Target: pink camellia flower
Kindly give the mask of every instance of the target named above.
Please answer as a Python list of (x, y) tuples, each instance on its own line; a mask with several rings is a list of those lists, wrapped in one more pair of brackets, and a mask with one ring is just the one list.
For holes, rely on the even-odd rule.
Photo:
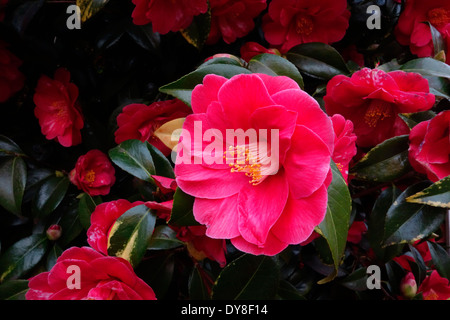
[(268, 13), (263, 18), (263, 24), (262, 26), (265, 38), (272, 46), (279, 48), (282, 53), (285, 53), (294, 46), (305, 43), (318, 42), (329, 44), (339, 41), (343, 38), (349, 25), (350, 12), (347, 8), (347, 0), (318, 0), (314, 1), (306, 0), (273, 0), (269, 5)]
[[(18, 68), (22, 65), (22, 61), (7, 49), (7, 44), (0, 40), (0, 103), (7, 101), (9, 98), (22, 89), (25, 81), (25, 77)], [(1, 8), (1, 1), (0, 3), (0, 10)]]
[(428, 110), (434, 106), (435, 96), (429, 92), (429, 82), (419, 74), (400, 71), (387, 72), (377, 69), (364, 68), (349, 77), (342, 75), (335, 76), (328, 83), (324, 99), (326, 112), (330, 115), (339, 114), (354, 123), (354, 132), (357, 137), (356, 144), (361, 147), (372, 147), (392, 137), (409, 133), (409, 128), (406, 124), (397, 114), (402, 113), (410, 113)]
[(110, 191), (110, 189), (115, 182), (115, 170), (107, 155), (101, 151), (96, 149), (88, 151), (85, 155), (80, 156), (77, 161), (74, 169), (72, 169), (69, 175), (70, 181), (80, 189), (92, 196), (103, 195), (107, 195)]
[(59, 68), (55, 72), (53, 80), (45, 75), (41, 76), (38, 82), (33, 99), (36, 106), (34, 110), (34, 115), (38, 118), (42, 133), (50, 140), (56, 139), (62, 146), (67, 147), (73, 146), (81, 143), (81, 130), (84, 126), (84, 122), (80, 107), (77, 100), (78, 96), (78, 87), (74, 84), (70, 82), (70, 72), (63, 68)]
[(215, 44), (221, 37), (227, 43), (229, 44), (246, 35), (255, 28), (254, 18), (260, 14), (266, 7), (266, 0), (210, 0), (211, 14), (211, 29), (207, 40), (207, 44)]
[(348, 178), (348, 171), (350, 162), (357, 153), (356, 142), (357, 137), (353, 132), (353, 124), (350, 120), (346, 120), (344, 117), (339, 114), (334, 114), (331, 118), (333, 124), (333, 128), (335, 133), (334, 152), (333, 151), (332, 159), (336, 164), (340, 171), (343, 177), (346, 182)]
[(176, 98), (171, 100), (161, 101), (155, 102), (149, 105), (141, 104), (132, 104), (125, 106), (117, 118), (118, 129), (115, 132), (115, 142), (118, 144), (126, 140), (135, 139), (142, 141), (148, 141), (165, 155), (169, 155), (171, 151), (160, 139), (154, 136), (154, 132), (163, 124), (173, 119), (182, 118), (191, 113), (191, 109), (184, 103)]
[(281, 54), (278, 49), (272, 48), (267, 49), (263, 46), (255, 42), (246, 42), (240, 49), (241, 58), (246, 61), (248, 62), (255, 56), (265, 53), (278, 55), (280, 56)]
[[(27, 300), (156, 300), (155, 294), (151, 287), (147, 285), (144, 281), (137, 276), (129, 262), (119, 257), (104, 256), (93, 249), (89, 247), (71, 247), (62, 253), (54, 266), (50, 271), (41, 273), (33, 277), (29, 281), (29, 289), (25, 296)], [(77, 278), (76, 272), (80, 272)]]
[(144, 25), (150, 23), (152, 24), (153, 31), (162, 34), (168, 34), (170, 31), (175, 32), (188, 27), (192, 23), (194, 16), (207, 12), (208, 8), (208, 4), (206, 0), (136, 0), (132, 0), (133, 4), (136, 6), (132, 13), (133, 23), (137, 25)]
[(409, 160), (413, 168), (420, 173), (425, 173), (430, 180), (435, 182), (449, 175), (450, 175), (450, 161), (449, 157), (450, 151), (450, 140), (449, 136), (450, 124), (450, 111), (443, 111), (430, 120), (421, 122), (412, 129), (409, 137), (410, 141), (409, 152)]
[(402, 280), (400, 284), (400, 291), (402, 292), (403, 296), (409, 299), (411, 299), (416, 295), (417, 291), (417, 283), (415, 279), (414, 275), (412, 272), (408, 272), (407, 274)]
[(203, 78), (203, 84), (196, 86), (192, 93), (192, 108), (194, 113), (186, 118), (177, 148), (178, 153), (175, 166), (175, 173), (178, 187), (195, 198), (193, 212), (197, 221), (207, 226), (206, 235), (212, 238), (229, 239), (239, 250), (254, 254), (276, 255), (290, 244), (297, 244), (306, 240), (325, 216), (327, 203), (327, 188), (332, 179), (330, 163), (334, 142), (334, 134), (331, 121), (313, 98), (299, 88), (298, 84), (290, 78), (282, 76), (274, 77), (262, 74), (240, 74), (229, 79), (211, 74)]
[(422, 294), (424, 300), (446, 300), (450, 299), (450, 284), (449, 280), (439, 275), (438, 271), (433, 270), (430, 275), (425, 278), (419, 287), (418, 292)]

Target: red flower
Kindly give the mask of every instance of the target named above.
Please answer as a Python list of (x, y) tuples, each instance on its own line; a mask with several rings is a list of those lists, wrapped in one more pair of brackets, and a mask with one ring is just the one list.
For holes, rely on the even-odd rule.
[(410, 113), (428, 110), (432, 107), (435, 101), (434, 95), (429, 93), (428, 81), (419, 74), (400, 71), (386, 72), (376, 69), (363, 68), (349, 77), (342, 75), (335, 76), (327, 83), (327, 92), (324, 98), (326, 111), (329, 115), (340, 114), (345, 118), (352, 121), (354, 125), (354, 131), (357, 136), (357, 145), (361, 147), (372, 147), (391, 137), (409, 133), (409, 128), (397, 113)]
[[(87, 247), (72, 247), (63, 252), (52, 269), (48, 272), (44, 272), (32, 277), (29, 281), (29, 289), (26, 294), (26, 300), (146, 300), (157, 300), (154, 291), (143, 280), (136, 276), (132, 267), (129, 262), (124, 259), (117, 257), (104, 256), (91, 248)], [(79, 283), (76, 282), (76, 272), (79, 272)]]
[(227, 43), (229, 44), (246, 35), (255, 28), (254, 18), (260, 14), (266, 7), (266, 0), (210, 0), (211, 12), (211, 28), (207, 43), (208, 44), (215, 44), (221, 37)]
[(84, 122), (79, 105), (77, 101), (78, 93), (78, 87), (74, 84), (70, 82), (70, 73), (66, 69), (58, 68), (54, 75), (54, 80), (44, 75), (39, 80), (35, 92), (33, 100), (36, 106), (34, 110), (34, 115), (38, 118), (42, 133), (50, 140), (55, 139), (64, 147), (68, 147), (82, 143), (80, 130), (84, 127)]
[(281, 55), (279, 51), (278, 50), (273, 48), (267, 49), (261, 45), (255, 42), (246, 42), (240, 49), (241, 58), (246, 61), (248, 62), (255, 56), (265, 53), (279, 55)]
[(80, 189), (92, 196), (101, 195), (107, 195), (110, 191), (111, 186), (115, 183), (115, 170), (108, 157), (108, 156), (99, 150), (93, 149), (78, 158), (74, 169), (70, 173), (70, 181)]
[(425, 173), (431, 181), (435, 182), (449, 175), (450, 175), (450, 163), (449, 159), (450, 149), (450, 140), (449, 136), (450, 124), (450, 111), (443, 111), (430, 120), (421, 122), (412, 129), (409, 137), (410, 141), (409, 152), (409, 160), (414, 169), (421, 173)]
[[(444, 37), (448, 39), (448, 33), (450, 29), (450, 2), (446, 0), (432, 0), (428, 1), (418, 0), (406, 0), (404, 8), (400, 16), (396, 27), (394, 33), (398, 42), (403, 45), (409, 46), (412, 53), (420, 57), (425, 57), (434, 56), (434, 47), (430, 27), (426, 22), (428, 22), (440, 32)], [(447, 63), (450, 62), (450, 57), (447, 55)]]
[(137, 25), (144, 25), (152, 22), (152, 30), (161, 34), (166, 34), (171, 31), (176, 32), (189, 26), (192, 22), (194, 16), (204, 13), (208, 10), (208, 5), (206, 0), (134, 0), (132, 1), (136, 6), (132, 13), (133, 23)]
[(155, 102), (149, 105), (141, 104), (132, 104), (125, 106), (117, 118), (118, 128), (115, 133), (115, 142), (118, 144), (126, 140), (133, 139), (137, 139), (141, 141), (147, 141), (153, 145), (162, 152), (166, 156), (170, 154), (171, 150), (161, 142), (161, 140), (152, 134), (162, 125), (171, 120), (184, 117), (193, 111), (184, 103), (176, 98), (171, 100)]
[(0, 103), (7, 101), (10, 97), (22, 89), (25, 81), (25, 77), (18, 68), (23, 62), (13, 54), (6, 48), (7, 44), (1, 41), (0, 42)]
[[(426, 241), (417, 240), (414, 244), (414, 246), (420, 254), (424, 262), (427, 264), (432, 261), (431, 253), (429, 249), (428, 244)], [(402, 255), (397, 257), (395, 257), (392, 259), (400, 265), (400, 266), (406, 270), (411, 271), (411, 268), (409, 262), (415, 262), (415, 260), (412, 256), (405, 254)], [(433, 240), (428, 240), (431, 241), (435, 241)]]
[(262, 26), (266, 40), (273, 46), (278, 47), (283, 54), (293, 47), (302, 43), (319, 42), (330, 44), (341, 40), (344, 36), (349, 25), (350, 12), (347, 8), (347, 0), (318, 0), (314, 1), (306, 0), (274, 0), (270, 3), (268, 13), (263, 18), (263, 24)]
[(353, 222), (349, 229), (347, 239), (347, 241), (352, 243), (357, 244), (361, 241), (362, 237), (363, 234), (367, 231), (367, 227), (364, 221), (356, 221), (354, 222)]
[(353, 124), (350, 120), (346, 120), (344, 117), (339, 114), (336, 114), (331, 117), (335, 134), (334, 151), (332, 157), (333, 160), (336, 164), (344, 178), (347, 182), (348, 174), (348, 170), (350, 162), (357, 152), (356, 143), (357, 138), (353, 131)]
[(439, 275), (438, 271), (433, 270), (431, 274), (425, 278), (419, 287), (418, 292), (422, 294), (424, 300), (446, 300), (450, 299), (450, 285), (449, 280)]
[(97, 205), (91, 216), (91, 224), (87, 232), (87, 241), (92, 248), (108, 256), (107, 248), (108, 236), (111, 228), (119, 217), (128, 210), (138, 205), (145, 204), (141, 201), (136, 201), (132, 203), (124, 199), (120, 199), (115, 201), (105, 202)]

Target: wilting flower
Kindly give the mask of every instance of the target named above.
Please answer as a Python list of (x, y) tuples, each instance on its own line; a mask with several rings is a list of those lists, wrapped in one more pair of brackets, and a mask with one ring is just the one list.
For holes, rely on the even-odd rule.
[(241, 74), (228, 79), (215, 75), (209, 75), (192, 91), (192, 108), (195, 113), (186, 118), (177, 148), (175, 171), (178, 187), (195, 198), (193, 212), (197, 221), (207, 226), (206, 235), (212, 238), (229, 239), (239, 250), (255, 254), (275, 255), (291, 244), (297, 244), (307, 239), (325, 215), (327, 202), (327, 188), (331, 180), (330, 162), (334, 143), (334, 134), (331, 121), (313, 98), (299, 88), (298, 83), (287, 77), (274, 77), (261, 74)]
[(300, 44), (314, 42), (320, 42), (330, 44), (341, 40), (344, 36), (349, 25), (350, 12), (347, 8), (347, 0), (318, 0), (314, 1), (306, 0), (273, 0), (269, 5), (268, 13), (263, 18), (263, 24), (262, 26), (265, 38), (271, 45), (279, 48), (283, 54), (293, 47)]
[(136, 6), (132, 13), (133, 23), (139, 25), (152, 24), (153, 31), (162, 34), (166, 34), (171, 31), (176, 32), (187, 27), (192, 23), (194, 16), (204, 13), (208, 10), (208, 5), (206, 0), (173, 0), (169, 1), (165, 0), (132, 0), (133, 4)]
[[(396, 27), (394, 33), (398, 42), (403, 45), (409, 46), (412, 53), (420, 57), (427, 57), (434, 56), (434, 47), (429, 23), (440, 32), (445, 39), (448, 39), (448, 34), (450, 31), (450, 3), (446, 0), (432, 0), (428, 1), (416, 0), (406, 0), (404, 8), (400, 16)], [(450, 60), (450, 57), (447, 55), (447, 64)]]
[(364, 68), (349, 77), (342, 75), (335, 76), (327, 83), (327, 92), (324, 98), (326, 111), (329, 115), (340, 114), (346, 119), (351, 120), (354, 125), (354, 132), (357, 136), (356, 144), (361, 147), (372, 147), (392, 137), (409, 133), (409, 129), (405, 122), (397, 115), (401, 113), (410, 113), (428, 110), (434, 105), (435, 96), (429, 92), (429, 82), (419, 74), (400, 71), (387, 72), (377, 69)]
[(353, 124), (350, 120), (346, 120), (344, 117), (339, 114), (334, 114), (331, 118), (333, 124), (333, 128), (335, 133), (334, 152), (333, 151), (332, 159), (336, 164), (344, 178), (347, 182), (349, 165), (353, 157), (357, 154), (356, 141), (357, 137), (353, 132)]
[(424, 300), (446, 300), (450, 299), (450, 284), (449, 280), (439, 275), (438, 271), (433, 270), (430, 275), (425, 278), (419, 287), (418, 292), (422, 294)]
[(0, 42), (0, 103), (7, 101), (10, 97), (22, 89), (25, 81), (25, 77), (19, 69), (18, 69), (22, 63), (22, 61), (7, 49), (7, 44), (1, 41)]
[(167, 156), (171, 151), (160, 139), (154, 136), (154, 132), (163, 124), (173, 119), (182, 118), (191, 113), (191, 109), (184, 103), (177, 99), (172, 99), (173, 100), (159, 101), (155, 102), (149, 105), (141, 104), (132, 104), (125, 106), (117, 118), (118, 129), (115, 132), (115, 142), (118, 144), (126, 140), (135, 139), (142, 141), (147, 141), (158, 149)]
[(278, 49), (272, 48), (266, 49), (265, 47), (255, 42), (246, 42), (241, 48), (240, 50), (241, 58), (246, 61), (248, 62), (255, 56), (265, 53), (278, 55), (282, 55), (281, 54)]
[(266, 0), (210, 0), (211, 12), (211, 28), (207, 42), (209, 44), (215, 44), (221, 37), (227, 43), (229, 44), (246, 35), (255, 28), (254, 18), (260, 14), (266, 7)]
[(110, 191), (110, 189), (115, 182), (115, 170), (107, 155), (101, 151), (96, 149), (88, 151), (85, 155), (80, 156), (77, 161), (73, 170), (69, 173), (70, 181), (80, 189), (92, 196), (103, 195), (107, 195)]
[(81, 130), (85, 124), (82, 116), (80, 107), (77, 100), (78, 96), (78, 87), (74, 84), (70, 82), (70, 72), (63, 68), (59, 68), (55, 72), (53, 80), (45, 75), (42, 75), (38, 82), (33, 99), (36, 106), (34, 110), (34, 115), (38, 118), (42, 133), (50, 140), (55, 139), (63, 146), (68, 147), (81, 143)]
[(421, 173), (425, 173), (430, 180), (435, 182), (449, 175), (450, 175), (450, 161), (449, 157), (450, 151), (450, 140), (449, 136), (450, 124), (450, 111), (443, 111), (430, 120), (421, 122), (412, 129), (409, 137), (410, 141), (409, 152), (409, 160), (414, 169)]
[(41, 273), (33, 277), (29, 281), (29, 289), (26, 294), (26, 300), (157, 300), (154, 291), (144, 281), (137, 276), (129, 262), (122, 258), (116, 257), (104, 256), (93, 249), (88, 247), (71, 247), (62, 253), (54, 266), (50, 271)]

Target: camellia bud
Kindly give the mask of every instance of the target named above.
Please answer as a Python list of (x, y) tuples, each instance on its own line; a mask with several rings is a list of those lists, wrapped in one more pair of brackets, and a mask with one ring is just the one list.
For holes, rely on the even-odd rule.
[(411, 299), (416, 295), (417, 291), (417, 284), (414, 276), (412, 272), (409, 272), (402, 280), (400, 284), (400, 289), (405, 298)]
[(47, 230), (46, 233), (49, 240), (55, 241), (60, 238), (62, 231), (62, 227), (56, 224), (52, 224)]

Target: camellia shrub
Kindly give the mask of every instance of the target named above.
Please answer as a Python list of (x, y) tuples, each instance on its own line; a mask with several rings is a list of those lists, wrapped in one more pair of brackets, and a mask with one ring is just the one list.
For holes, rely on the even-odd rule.
[(302, 0), (112, 0), (48, 1), (0, 0), (0, 300), (376, 300), (446, 300), (450, 298), (450, 8), (448, 1)]

